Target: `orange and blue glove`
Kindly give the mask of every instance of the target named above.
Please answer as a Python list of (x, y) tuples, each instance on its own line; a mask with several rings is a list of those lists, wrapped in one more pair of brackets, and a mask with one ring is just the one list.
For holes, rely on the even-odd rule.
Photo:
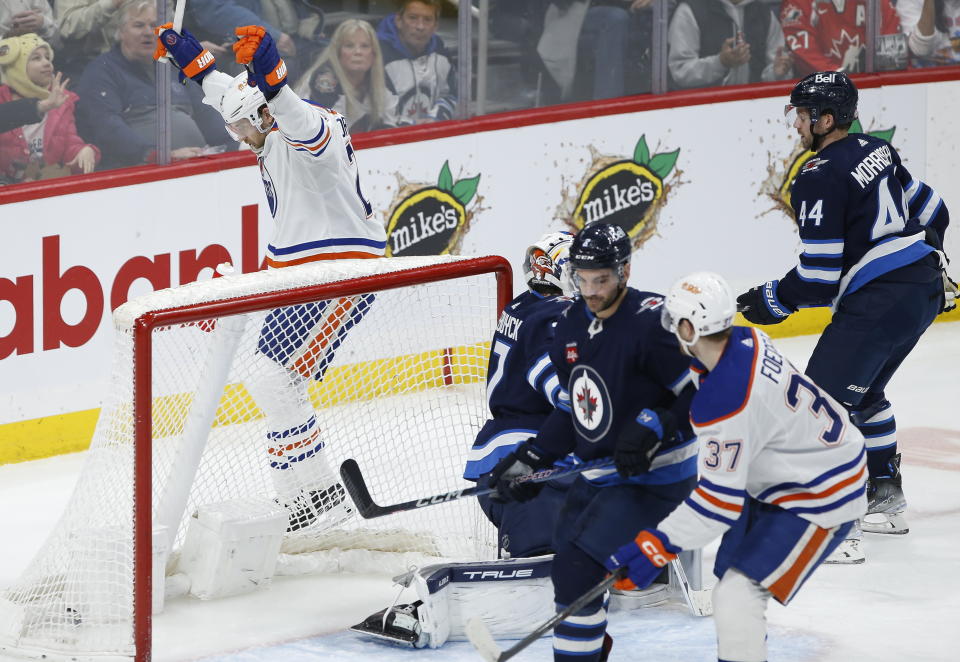
[(261, 26), (244, 26), (236, 28), (235, 32), (238, 38), (233, 47), (237, 62), (246, 66), (248, 70), (248, 78), (250, 83), (260, 88), (267, 100), (272, 99), (287, 82), (287, 66), (280, 56), (273, 38)]
[(606, 560), (605, 567), (612, 572), (620, 568), (626, 569), (626, 577), (615, 582), (614, 587), (621, 590), (643, 589), (650, 585), (668, 563), (676, 558), (681, 549), (671, 544), (666, 534), (654, 529), (643, 529), (634, 540), (621, 547)]
[(172, 60), (179, 70), (179, 78), (182, 84), (188, 77), (200, 84), (207, 74), (216, 69), (215, 57), (208, 50), (204, 48), (194, 36), (185, 29), (178, 33), (172, 29), (172, 23), (166, 23), (154, 29), (158, 37), (158, 44), (153, 57), (157, 60), (166, 56)]

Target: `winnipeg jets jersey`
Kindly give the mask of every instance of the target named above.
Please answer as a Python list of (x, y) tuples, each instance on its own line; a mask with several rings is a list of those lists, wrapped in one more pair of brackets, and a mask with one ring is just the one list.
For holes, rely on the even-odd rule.
[(670, 409), (680, 424), (681, 434), (662, 447), (654, 459), (649, 472), (624, 480), (612, 469), (585, 471), (584, 478), (601, 485), (625, 482), (655, 484), (677, 482), (695, 475), (696, 446), (688, 422), (689, 403), (694, 391), (689, 358), (681, 353), (675, 337), (660, 326), (662, 299), (661, 295), (629, 288), (616, 313), (603, 321), (592, 314), (582, 299), (576, 300), (558, 321), (550, 355), (564, 389), (555, 410), (544, 423), (535, 443), (559, 457), (573, 452), (584, 461), (611, 456), (623, 425), (646, 408)]
[[(799, 77), (818, 71), (834, 71), (842, 69), (849, 72), (857, 72), (861, 53), (866, 45), (866, 21), (867, 3), (863, 0), (786, 0), (782, 3), (780, 20), (787, 43), (793, 54), (795, 74)], [(879, 35), (897, 35), (900, 31), (898, 16), (890, 0), (880, 0), (880, 24)]]
[(863, 436), (850, 421), (845, 409), (786, 360), (763, 331), (736, 326), (718, 364), (703, 379), (691, 406), (691, 420), (700, 442), (699, 463), (700, 480), (691, 495), (658, 526), (676, 546), (686, 549), (698, 549), (726, 531), (738, 518), (748, 497), (785, 509), (821, 527), (829, 528), (860, 518), (866, 511), (866, 453)]
[[(372, 208), (363, 195), (355, 156), (346, 122), (339, 113), (300, 99), (287, 85), (267, 104), (276, 122), (258, 155), (258, 162), (267, 200), (275, 225), (267, 250), (267, 266), (284, 267), (317, 260), (344, 258), (380, 257), (384, 254), (386, 240), (384, 228), (374, 217)], [(230, 77), (220, 72), (213, 72), (204, 79), (203, 84), (208, 97), (212, 96), (207, 87), (230, 85)]]
[(516, 445), (536, 435), (540, 425), (554, 409), (562, 391), (559, 379), (549, 355), (557, 320), (572, 300), (559, 296), (544, 296), (529, 290), (515, 298), (502, 311), (492, 342), (487, 374), (487, 403), (492, 417), (479, 433), (468, 456), (464, 477), (473, 480), (490, 471), (500, 459), (510, 453)]
[(939, 195), (923, 182), (913, 179), (901, 162), (897, 151), (887, 141), (864, 134), (852, 134), (825, 147), (802, 167), (792, 186), (791, 201), (796, 217), (803, 248), (798, 265), (779, 281), (776, 295), (787, 307), (835, 305), (843, 296), (854, 292), (868, 282), (893, 270), (916, 262), (934, 250), (924, 239), (926, 225), (934, 228), (941, 241), (949, 219), (946, 207)]

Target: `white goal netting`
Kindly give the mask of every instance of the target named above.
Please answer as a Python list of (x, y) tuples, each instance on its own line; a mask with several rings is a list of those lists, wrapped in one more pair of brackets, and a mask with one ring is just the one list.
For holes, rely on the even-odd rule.
[[(461, 477), (469, 446), (487, 416), (483, 387), (490, 343), (498, 315), (497, 277), (491, 272), (463, 276), (479, 261), (450, 256), (338, 261), (222, 278), (149, 294), (117, 308), (112, 381), (80, 479), (58, 526), (16, 585), (0, 590), (0, 655), (15, 653), (141, 657), (133, 633), (149, 627), (149, 614), (134, 613), (134, 583), (151, 582), (150, 568), (134, 567), (134, 530), (145, 523), (135, 514), (135, 465), (134, 416), (148, 416), (153, 428), (148, 444), (154, 567), (169, 577), (178, 575), (178, 559), (191, 515), (206, 504), (231, 503), (272, 504), (290, 518), (280, 551), (285, 555), (304, 555), (332, 549), (413, 552), (450, 559), (482, 559), (495, 557), (495, 534), (472, 498), (370, 521), (360, 518), (343, 492), (337, 468), (348, 457), (357, 461), (376, 502), (388, 504), (469, 486)], [(204, 320), (160, 325), (150, 333), (151, 351), (135, 357), (133, 328), (159, 311), (184, 310), (196, 317), (200, 307)], [(149, 412), (135, 408), (134, 375), (150, 370)], [(343, 295), (334, 289), (319, 301), (304, 300), (305, 288), (346, 281), (351, 286)], [(432, 282), (399, 286), (410, 274), (436, 273)], [(163, 592), (163, 583), (153, 576), (153, 592)]]

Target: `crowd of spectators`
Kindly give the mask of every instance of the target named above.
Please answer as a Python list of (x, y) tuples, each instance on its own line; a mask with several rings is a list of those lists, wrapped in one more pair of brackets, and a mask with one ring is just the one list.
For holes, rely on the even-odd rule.
[[(866, 0), (489, 0), (491, 40), (509, 51), (509, 74), (503, 76), (504, 109), (617, 97), (650, 92), (654, 2), (668, 18), (665, 56), (670, 90), (792, 79), (815, 70), (865, 71), (867, 57)], [(152, 60), (157, 0), (3, 0), (0, 13), (0, 183), (14, 183), (101, 169), (153, 163), (156, 157), (157, 66)], [(371, 0), (362, 3), (339, 0), (190, 0), (184, 22), (217, 59), (220, 70), (239, 73), (230, 48), (236, 26), (259, 24), (272, 34), (289, 67), (291, 85), (301, 96), (342, 112), (357, 132), (452, 119), (458, 111), (456, 3), (450, 0)], [(960, 0), (878, 0), (880, 23), (872, 66), (879, 70), (960, 64)], [(171, 82), (172, 158), (181, 159), (236, 148), (216, 111), (202, 103), (200, 89)], [(495, 88), (498, 80), (493, 71), (487, 78)], [(362, 6), (363, 15), (346, 11)], [(447, 48), (441, 33), (455, 46)]]

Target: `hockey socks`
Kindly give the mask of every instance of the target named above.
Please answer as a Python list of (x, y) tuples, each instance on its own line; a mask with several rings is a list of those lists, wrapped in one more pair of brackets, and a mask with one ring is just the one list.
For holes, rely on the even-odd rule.
[[(607, 622), (608, 597), (600, 609), (589, 612), (583, 611), (560, 622), (554, 629), (553, 644), (555, 662), (599, 662), (605, 658), (605, 633)], [(561, 611), (565, 606), (558, 603), (556, 608)]]
[(871, 477), (890, 475), (889, 465), (892, 461), (897, 451), (896, 432), (896, 423), (891, 404), (886, 400), (882, 400), (864, 409), (851, 411), (851, 418), (853, 422), (863, 435), (865, 439), (867, 451), (868, 472)]

